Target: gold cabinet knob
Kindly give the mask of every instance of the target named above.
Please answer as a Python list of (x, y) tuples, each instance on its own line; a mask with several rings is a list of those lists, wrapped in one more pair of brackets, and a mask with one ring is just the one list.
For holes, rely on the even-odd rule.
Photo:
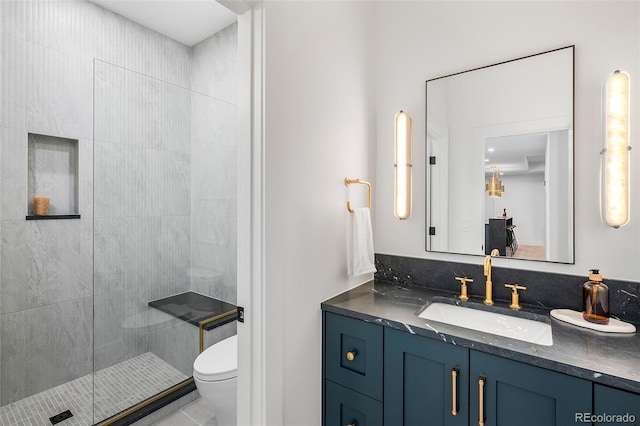
[(351, 362), (352, 361), (355, 359), (356, 355), (357, 354), (353, 351), (350, 351), (346, 353), (346, 359)]

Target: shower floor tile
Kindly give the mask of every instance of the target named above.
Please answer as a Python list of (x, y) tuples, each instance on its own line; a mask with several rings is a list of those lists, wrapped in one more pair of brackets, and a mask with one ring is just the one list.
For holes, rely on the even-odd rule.
[[(182, 373), (152, 353), (149, 352), (80, 378), (63, 384), (13, 403), (0, 407), (0, 426), (43, 426), (52, 425), (48, 418), (69, 409), (74, 416), (57, 424), (61, 426), (89, 426), (114, 415), (188, 378)], [(94, 401), (92, 395), (96, 395)]]

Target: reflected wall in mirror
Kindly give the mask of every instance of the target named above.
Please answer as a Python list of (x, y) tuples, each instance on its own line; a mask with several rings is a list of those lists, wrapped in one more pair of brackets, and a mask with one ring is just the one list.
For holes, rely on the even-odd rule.
[[(574, 263), (574, 238), (573, 171), (574, 45), (525, 57), (432, 79), (426, 82), (427, 138), (426, 249), (431, 251), (478, 255), (486, 255), (496, 248), (504, 257), (564, 263)], [(494, 170), (498, 170), (497, 176), (505, 190), (491, 196), (486, 189)]]

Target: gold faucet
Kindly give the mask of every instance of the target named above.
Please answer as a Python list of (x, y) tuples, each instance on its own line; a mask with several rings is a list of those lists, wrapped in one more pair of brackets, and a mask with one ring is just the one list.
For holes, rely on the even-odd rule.
[(492, 297), (491, 265), (491, 256), (496, 257), (500, 255), (498, 249), (493, 249), (490, 254), (490, 256), (486, 256), (484, 263), (484, 275), (487, 277), (485, 286), (486, 290), (486, 296), (485, 294), (484, 304), (490, 306), (494, 304)]
[(514, 310), (518, 310), (522, 308), (521, 307), (519, 303), (519, 297), (518, 290), (526, 290), (526, 286), (521, 286), (517, 284), (505, 284), (505, 287), (513, 289), (512, 294), (512, 301), (509, 307)]
[(455, 279), (461, 282), (461, 293), (459, 297), (459, 299), (463, 301), (467, 301), (469, 299), (467, 291), (467, 283), (472, 283), (474, 279), (470, 279), (465, 276), (466, 277), (455, 277)]

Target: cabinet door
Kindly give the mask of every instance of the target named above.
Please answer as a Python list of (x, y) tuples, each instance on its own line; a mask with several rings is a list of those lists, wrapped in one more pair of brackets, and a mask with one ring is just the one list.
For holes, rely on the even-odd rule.
[(352, 390), (339, 385), (327, 380), (325, 382), (326, 402), (325, 425), (330, 426), (382, 426), (382, 403)]
[(611, 424), (640, 425), (640, 395), (629, 392), (611, 388), (598, 384), (594, 384), (594, 426)]
[(468, 349), (448, 344), (435, 340), (391, 329), (385, 329), (384, 374), (384, 417), (386, 425), (400, 426), (421, 425), (468, 425), (468, 412)]
[[(505, 426), (514, 426), (567, 425), (576, 424), (576, 413), (590, 413), (592, 406), (592, 383), (588, 381), (526, 364), (474, 351), (470, 352), (470, 425)], [(484, 379), (484, 385), (480, 384), (480, 378)]]
[(378, 400), (382, 400), (382, 372), (383, 362), (382, 358), (383, 336), (383, 331), (381, 326), (331, 313), (325, 313), (325, 354), (324, 358), (325, 366), (325, 377), (348, 388), (352, 389)]

